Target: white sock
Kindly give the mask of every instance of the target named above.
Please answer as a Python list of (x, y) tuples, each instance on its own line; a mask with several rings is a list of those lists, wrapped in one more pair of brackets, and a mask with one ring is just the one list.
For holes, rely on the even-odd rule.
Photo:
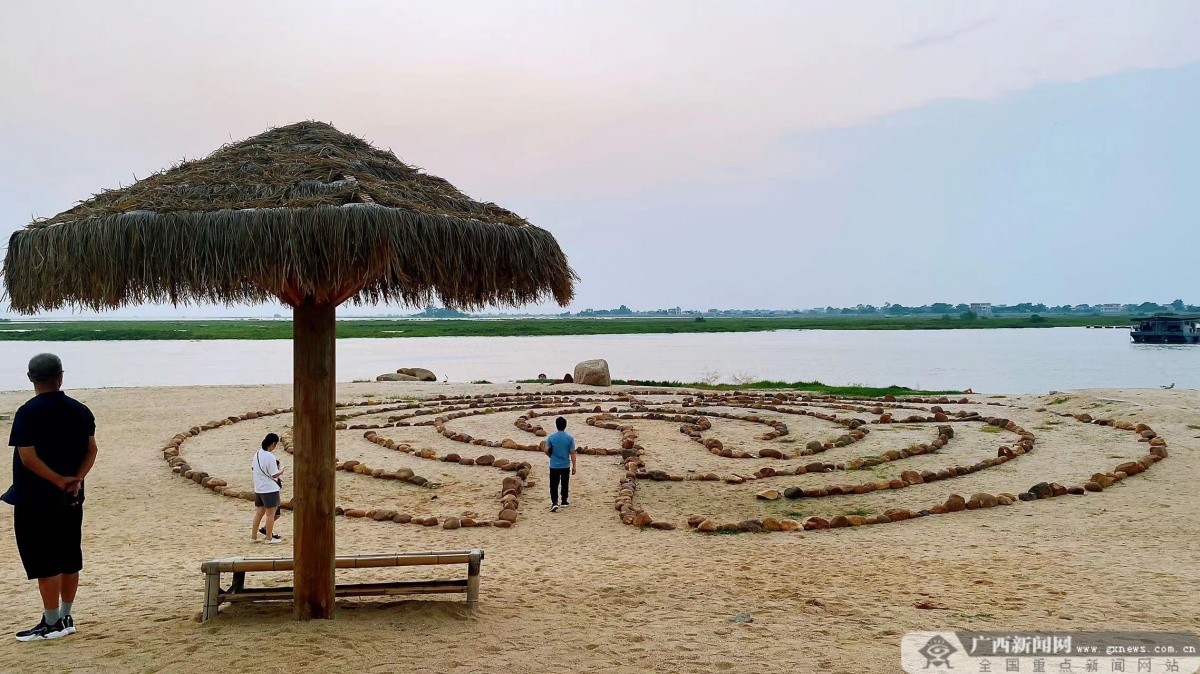
[(44, 622), (48, 625), (53, 625), (59, 620), (59, 609), (45, 609), (43, 615)]
[(67, 617), (68, 616), (72, 616), (72, 602), (65, 602), (65, 601), (61, 603), (59, 611), (59, 618)]

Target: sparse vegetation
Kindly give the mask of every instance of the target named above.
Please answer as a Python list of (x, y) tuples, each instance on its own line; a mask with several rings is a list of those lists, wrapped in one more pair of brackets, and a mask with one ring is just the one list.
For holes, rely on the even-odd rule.
[[(1047, 317), (1044, 323), (1033, 323), (1025, 318), (994, 318), (986, 320), (946, 320), (940, 317), (836, 316), (832, 317), (707, 317), (702, 321), (673, 318), (627, 318), (602, 320), (589, 318), (524, 318), (479, 320), (463, 319), (429, 319), (338, 320), (336, 335), (340, 338), (395, 338), (446, 336), (519, 336), (753, 332), (783, 330), (902, 330), (1072, 327), (1090, 325), (1128, 325), (1128, 317), (1077, 316)], [(208, 320), (202, 321), (54, 321), (10, 321), (5, 327), (26, 329), (30, 332), (0, 332), (0, 340), (30, 341), (178, 340), (184, 332), (188, 340), (251, 339), (291, 339), (293, 330), (291, 320), (252, 319)]]
[(999, 433), (1004, 430), (1000, 428), (995, 426), (987, 425), (983, 425), (980, 430), (986, 433)]
[(1065, 397), (1060, 397), (1053, 400), (1047, 405), (1059, 405), (1064, 403), (1070, 400), (1070, 396), (1063, 396)]
[(873, 515), (877, 512), (873, 509), (864, 507), (858, 507), (847, 511), (843, 514), (849, 515), (860, 516), (868, 516)]

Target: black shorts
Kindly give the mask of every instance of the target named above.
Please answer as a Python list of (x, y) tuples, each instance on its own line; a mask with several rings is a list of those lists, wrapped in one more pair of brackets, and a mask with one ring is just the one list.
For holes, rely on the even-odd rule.
[(79, 573), (83, 566), (82, 536), (83, 508), (57, 505), (46, 507), (17, 505), (14, 510), (14, 527), (19, 554), (29, 580)]
[(280, 506), (281, 501), (280, 492), (276, 491), (277, 492), (260, 493), (256, 493), (255, 498), (255, 504), (257, 507), (276, 508)]

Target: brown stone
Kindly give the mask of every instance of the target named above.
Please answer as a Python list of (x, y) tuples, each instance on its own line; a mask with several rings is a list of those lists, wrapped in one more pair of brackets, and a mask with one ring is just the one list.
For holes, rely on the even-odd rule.
[(912, 470), (906, 470), (901, 473), (900, 479), (908, 485), (918, 484), (922, 484), (924, 481), (920, 474)]
[(769, 500), (771, 501), (779, 499), (781, 495), (780, 491), (776, 489), (768, 489), (756, 494), (756, 498), (763, 500)]
[(773, 517), (767, 517), (762, 520), (762, 528), (767, 531), (771, 532), (780, 531), (781, 527), (779, 520)]
[(784, 457), (783, 453), (778, 450), (770, 448), (760, 450), (758, 454), (760, 458), (783, 459)]
[(1076, 485), (1068, 488), (1067, 493), (1073, 495), (1085, 495), (1086, 491), (1083, 486)]
[(491, 526), (498, 528), (508, 528), (512, 526), (512, 522), (505, 520), (495, 520), (490, 523), (490, 527)]
[(838, 515), (831, 519), (829, 523), (829, 528), (842, 528), (851, 526), (851, 525), (847, 517), (843, 515)]
[(698, 531), (709, 533), (716, 531), (719, 525), (713, 520), (709, 519), (705, 519), (696, 527)]
[(458, 529), (462, 525), (460, 520), (455, 517), (448, 517), (442, 524), (443, 529)]
[(692, 515), (687, 520), (689, 526), (695, 528), (705, 521), (706, 518), (700, 515)]
[(672, 530), (676, 529), (676, 525), (672, 523), (663, 521), (655, 521), (650, 524), (651, 527), (657, 530)]
[(643, 511), (635, 514), (631, 525), (641, 527), (651, 525), (653, 521), (651, 516)]
[(814, 516), (805, 520), (803, 526), (804, 530), (811, 530), (828, 529), (830, 525), (829, 521), (823, 518)]
[(802, 527), (798, 521), (791, 519), (781, 519), (779, 523), (781, 531), (787, 532), (796, 531)]
[(932, 507), (931, 511), (936, 514), (945, 514), (950, 512), (949, 508), (945, 505), (938, 504)]
[(516, 523), (518, 516), (517, 511), (512, 509), (503, 509), (499, 514), (497, 518), (499, 520), (507, 521)]
[(1094, 481), (1090, 481), (1082, 485), (1086, 491), (1099, 492), (1103, 490), (1103, 487), (1098, 483)]
[(961, 496), (957, 494), (951, 494), (946, 501), (945, 506), (950, 512), (959, 512), (965, 510), (967, 507), (967, 501)]
[(995, 507), (998, 503), (998, 497), (987, 493), (975, 493), (967, 502), (966, 508), (971, 509)]

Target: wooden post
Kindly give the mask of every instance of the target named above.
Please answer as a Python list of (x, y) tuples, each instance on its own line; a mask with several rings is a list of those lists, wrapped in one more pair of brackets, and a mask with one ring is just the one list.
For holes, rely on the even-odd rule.
[(480, 570), (482, 558), (482, 552), (479, 550), (473, 550), (469, 552), (468, 573), (467, 596), (467, 609), (472, 610), (478, 608), (479, 594)]
[(294, 544), (294, 612), (297, 620), (327, 619), (332, 617), (335, 594), (335, 355), (335, 307), (331, 304), (317, 304), (309, 300), (296, 306), (294, 312), (294, 474), (293, 478)]
[(205, 602), (202, 614), (201, 622), (206, 622), (216, 617), (219, 612), (220, 603), (219, 599), (220, 593), (220, 581), (221, 575), (219, 571), (212, 570), (206, 572), (205, 597)]

